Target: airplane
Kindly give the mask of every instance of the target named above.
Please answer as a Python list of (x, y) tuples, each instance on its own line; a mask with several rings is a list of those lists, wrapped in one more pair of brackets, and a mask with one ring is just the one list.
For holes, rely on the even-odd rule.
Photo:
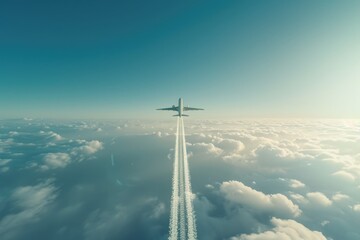
[(196, 110), (205, 110), (201, 108), (184, 107), (183, 105), (183, 101), (182, 98), (179, 98), (178, 102), (178, 106), (173, 105), (173, 106), (168, 108), (164, 108), (156, 109), (157, 110), (163, 110), (174, 111), (178, 112), (178, 114), (172, 116), (180, 116), (178, 117), (186, 116), (190, 116), (182, 113), (185, 111)]

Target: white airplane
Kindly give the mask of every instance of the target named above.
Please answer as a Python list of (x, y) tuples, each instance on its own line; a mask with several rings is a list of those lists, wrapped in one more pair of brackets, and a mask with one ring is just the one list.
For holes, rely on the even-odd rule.
[(158, 110), (163, 110), (174, 111), (178, 112), (178, 114), (172, 116), (180, 116), (178, 117), (186, 116), (190, 116), (182, 113), (185, 111), (196, 110), (205, 110), (201, 108), (184, 107), (183, 105), (183, 101), (182, 98), (179, 98), (178, 102), (178, 106), (173, 105), (173, 106), (169, 108), (165, 108), (155, 109)]

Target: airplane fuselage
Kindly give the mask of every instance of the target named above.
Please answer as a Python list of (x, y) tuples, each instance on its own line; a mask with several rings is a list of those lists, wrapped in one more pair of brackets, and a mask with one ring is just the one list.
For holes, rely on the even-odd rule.
[(183, 102), (182, 98), (179, 98), (178, 103), (178, 111), (180, 118), (183, 114)]
[(183, 99), (181, 98), (179, 98), (178, 101), (178, 106), (173, 105), (172, 107), (156, 109), (159, 110), (175, 111), (179, 114), (173, 116), (183, 117), (184, 116), (190, 116), (183, 113), (184, 111), (199, 110), (205, 110), (201, 108), (195, 108), (187, 106), (188, 107), (184, 107), (183, 103)]

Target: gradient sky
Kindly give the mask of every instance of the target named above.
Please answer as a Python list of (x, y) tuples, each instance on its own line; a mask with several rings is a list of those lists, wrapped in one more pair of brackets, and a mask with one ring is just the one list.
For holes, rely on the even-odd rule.
[(155, 112), (154, 108), (169, 106), (176, 103), (178, 97), (183, 97), (186, 105), (206, 108), (206, 112), (192, 114), (197, 117), (316, 117), (360, 118), (360, 1), (267, 1), (65, 1), (0, 1), (0, 98), (1, 118), (24, 117), (69, 118), (125, 118), (164, 117), (170, 114)]

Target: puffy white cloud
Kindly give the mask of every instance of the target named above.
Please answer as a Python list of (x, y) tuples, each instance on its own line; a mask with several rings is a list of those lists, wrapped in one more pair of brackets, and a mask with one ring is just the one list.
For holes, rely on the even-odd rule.
[(214, 186), (210, 184), (206, 184), (205, 187), (208, 189), (214, 189), (215, 187)]
[(224, 139), (219, 137), (215, 137), (213, 141), (218, 148), (221, 149), (221, 154), (224, 161), (230, 162), (234, 161), (235, 162), (244, 161), (245, 154), (243, 154), (243, 152), (245, 148), (245, 146), (241, 141), (232, 139)]
[(305, 204), (303, 203), (308, 203), (308, 201), (303, 195), (299, 194), (292, 193), (291, 195), (290, 193), (290, 197), (299, 203)]
[(345, 200), (350, 198), (349, 196), (344, 194), (338, 193), (336, 193), (336, 194), (332, 196), (332, 200), (335, 201), (340, 201)]
[[(66, 144), (70, 145), (62, 145), (67, 147), (67, 152), (62, 152), (48, 153), (44, 154), (42, 161), (43, 162), (40, 166), (40, 170), (47, 171), (45, 170), (53, 169), (64, 168), (72, 162), (72, 159), (79, 161), (86, 159), (87, 155), (90, 155), (102, 149), (103, 145), (101, 141), (95, 140), (90, 141), (82, 140), (70, 140)], [(32, 164), (33, 167), (39, 166), (37, 163)], [(48, 135), (48, 133), (43, 132), (40, 134), (44, 134)], [(57, 146), (55, 144), (51, 146)], [(64, 144), (63, 142), (59, 144)], [(47, 145), (47, 147), (49, 146), (51, 145)]]
[(232, 139), (219, 139), (216, 144), (216, 145), (224, 151), (228, 153), (237, 153), (241, 152), (245, 148), (244, 144), (240, 141)]
[(291, 179), (289, 183), (289, 186), (293, 188), (300, 188), (305, 187), (305, 184), (300, 181), (295, 179)]
[(298, 158), (305, 157), (305, 155), (297, 152), (285, 147), (281, 147), (272, 143), (270, 143), (265, 145), (263, 144), (258, 146), (253, 152), (254, 156), (265, 160), (270, 160), (278, 158), (282, 159), (286, 159), (290, 160)]
[(201, 152), (205, 152), (209, 154), (220, 155), (223, 151), (223, 150), (217, 147), (212, 143), (196, 143), (191, 145), (191, 149), (194, 150)]
[(63, 168), (69, 164), (70, 162), (70, 155), (66, 153), (47, 153), (44, 157), (43, 159), (44, 165), (41, 166), (41, 169), (44, 170), (59, 168)]
[(72, 153), (74, 153), (92, 154), (102, 149), (103, 147), (103, 143), (97, 140), (88, 141), (84, 140), (77, 140), (78, 143), (83, 144), (82, 146), (76, 147), (73, 149)]
[(360, 204), (357, 204), (352, 207), (354, 211), (359, 212), (360, 212)]
[(310, 192), (306, 194), (306, 195), (310, 202), (311, 202), (317, 205), (324, 206), (330, 206), (332, 203), (333, 202), (322, 193), (320, 192)]
[(50, 136), (51, 137), (56, 140), (61, 140), (64, 138), (60, 137), (62, 136), (54, 132), (51, 131), (49, 132)]
[(59, 134), (52, 131), (47, 132), (43, 131), (40, 131), (40, 134), (49, 137), (47, 138), (51, 138), (58, 141), (63, 139), (61, 135), (59, 135)]
[(226, 199), (232, 202), (244, 205), (253, 209), (254, 210), (262, 212), (271, 212), (278, 215), (285, 216), (292, 216), (296, 217), (300, 215), (301, 211), (298, 206), (295, 204), (283, 194), (270, 194), (268, 195), (261, 192), (253, 189), (245, 185), (241, 182), (237, 181), (231, 181), (227, 182), (223, 182), (220, 187), (220, 191), (224, 194)]
[(342, 179), (352, 182), (355, 180), (355, 177), (350, 173), (346, 171), (342, 170), (338, 171), (332, 174), (334, 176), (336, 176)]
[(325, 236), (321, 232), (317, 231), (313, 231), (309, 229), (305, 226), (293, 220), (285, 220), (272, 217), (271, 222), (275, 227), (271, 230), (260, 233), (248, 234), (243, 234), (239, 236), (230, 238), (233, 240), (305, 240), (303, 239), (310, 240), (326, 240)]

